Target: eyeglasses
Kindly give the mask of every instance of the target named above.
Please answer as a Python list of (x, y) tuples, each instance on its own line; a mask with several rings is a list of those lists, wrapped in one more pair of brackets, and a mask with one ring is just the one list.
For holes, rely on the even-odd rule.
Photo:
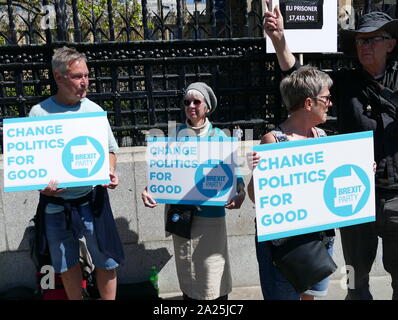
[(391, 37), (385, 36), (374, 36), (376, 37), (366, 38), (356, 38), (355, 41), (357, 46), (371, 45), (373, 45), (376, 43), (378, 43), (384, 40), (391, 40)]
[(202, 102), (202, 101), (198, 99), (193, 99), (195, 100), (183, 100), (184, 107), (185, 106), (187, 107), (191, 105), (192, 102), (194, 105), (195, 106), (199, 106)]
[(331, 103), (332, 96), (330, 95), (325, 96), (313, 97), (311, 98), (313, 99), (322, 101), (325, 105), (327, 105)]

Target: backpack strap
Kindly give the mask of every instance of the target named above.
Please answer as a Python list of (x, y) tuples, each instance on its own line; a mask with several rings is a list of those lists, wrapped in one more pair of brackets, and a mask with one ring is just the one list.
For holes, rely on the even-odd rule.
[(363, 89), (362, 91), (364, 95), (368, 100), (364, 105), (365, 106), (370, 105), (375, 109), (376, 113), (386, 113), (393, 119), (397, 119), (398, 97), (398, 92), (394, 92), (389, 88), (384, 86), (374, 79), (366, 72), (362, 69), (357, 69), (357, 76), (358, 82), (362, 84)]
[(390, 114), (394, 115), (393, 118), (396, 119), (398, 104), (398, 92), (393, 92), (391, 89), (387, 88), (383, 88), (380, 92), (380, 94), (385, 100), (389, 102), (388, 106), (388, 110)]
[[(379, 162), (376, 169), (376, 185), (378, 185), (378, 187), (383, 187), (383, 185), (385, 185), (389, 186), (394, 185), (397, 180), (397, 172), (394, 163), (393, 157), (389, 156), (387, 156), (380, 160)], [(382, 177), (383, 178), (378, 178), (378, 177)]]
[(386, 166), (388, 179), (388, 183), (391, 185), (395, 183), (396, 179), (395, 181), (396, 174), (396, 170), (394, 166), (393, 157), (389, 156), (387, 156), (386, 159)]

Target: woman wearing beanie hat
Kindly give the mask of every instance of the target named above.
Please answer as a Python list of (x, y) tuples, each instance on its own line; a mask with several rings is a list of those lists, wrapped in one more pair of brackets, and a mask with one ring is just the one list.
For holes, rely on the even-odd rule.
[(195, 90), (197, 91), (204, 97), (208, 110), (207, 116), (211, 115), (215, 110), (217, 106), (217, 99), (211, 87), (209, 87), (206, 83), (200, 82), (196, 82), (191, 84), (187, 87), (186, 92), (188, 92), (191, 90)]
[[(245, 188), (242, 176), (237, 176), (237, 195), (230, 200), (224, 207), (216, 206), (199, 206), (193, 220), (190, 240), (173, 234), (173, 239), (177, 274), (183, 298), (187, 300), (221, 300), (227, 298), (232, 289), (232, 282), (228, 250), (225, 214), (225, 209), (239, 209), (245, 198)], [(226, 137), (223, 131), (213, 127), (208, 117), (217, 108), (217, 99), (212, 89), (206, 84), (202, 82), (191, 83), (186, 89), (182, 102), (187, 120), (185, 124), (177, 128), (177, 137), (191, 136), (204, 137)], [(146, 188), (141, 195), (145, 206), (152, 208), (158, 205)]]

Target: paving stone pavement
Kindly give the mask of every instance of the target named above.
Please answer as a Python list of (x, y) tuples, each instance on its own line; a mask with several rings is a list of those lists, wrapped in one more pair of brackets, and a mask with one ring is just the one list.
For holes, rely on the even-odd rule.
[[(373, 296), (374, 300), (391, 300), (392, 294), (392, 289), (390, 285), (392, 279), (388, 276), (379, 276), (375, 277), (370, 277), (370, 284), (371, 292)], [(229, 296), (229, 300), (261, 300), (263, 299), (260, 286), (256, 286), (254, 287), (235, 287)], [(327, 296), (320, 298), (316, 298), (316, 300), (344, 300), (346, 292), (342, 287), (339, 280), (330, 280), (329, 290)], [(181, 293), (165, 293), (160, 295), (163, 299), (172, 300), (182, 300)]]

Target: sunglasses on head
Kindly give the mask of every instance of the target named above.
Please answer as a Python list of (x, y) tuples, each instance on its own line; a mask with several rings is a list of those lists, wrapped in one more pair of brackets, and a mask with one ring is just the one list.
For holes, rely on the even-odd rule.
[(202, 101), (198, 99), (193, 99), (195, 100), (183, 100), (184, 107), (185, 106), (190, 106), (192, 102), (195, 106), (196, 106), (200, 105), (202, 102)]

